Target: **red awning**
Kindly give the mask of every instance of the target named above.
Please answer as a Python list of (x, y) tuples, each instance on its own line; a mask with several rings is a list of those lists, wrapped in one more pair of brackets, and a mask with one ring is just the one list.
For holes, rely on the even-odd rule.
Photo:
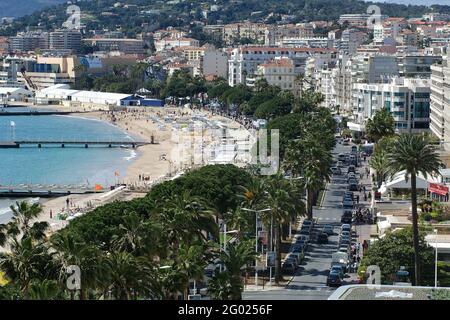
[(447, 195), (449, 190), (449, 188), (445, 186), (433, 183), (430, 183), (429, 186), (428, 190), (433, 193), (435, 193), (441, 195)]

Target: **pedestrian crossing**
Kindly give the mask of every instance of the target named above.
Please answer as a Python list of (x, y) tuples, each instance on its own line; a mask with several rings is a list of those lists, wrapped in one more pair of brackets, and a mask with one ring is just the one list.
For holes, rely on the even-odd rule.
[(334, 218), (332, 217), (319, 217), (318, 220), (321, 221), (340, 221), (340, 219), (335, 217)]

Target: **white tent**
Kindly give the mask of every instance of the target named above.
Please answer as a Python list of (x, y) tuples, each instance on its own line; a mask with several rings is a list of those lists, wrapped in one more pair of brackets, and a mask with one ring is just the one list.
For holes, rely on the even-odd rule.
[(0, 99), (4, 100), (5, 99), (12, 100), (10, 101), (20, 100), (24, 98), (25, 97), (30, 97), (32, 96), (32, 92), (23, 88), (5, 87), (0, 87)]
[[(383, 194), (389, 189), (411, 189), (411, 183), (410, 179), (406, 180), (405, 173), (407, 171), (401, 171), (392, 177), (392, 179), (383, 184), (378, 191)], [(417, 189), (427, 189), (430, 183), (439, 183), (439, 179), (435, 177), (429, 176), (428, 175), (426, 179), (422, 174), (417, 175), (416, 183)]]

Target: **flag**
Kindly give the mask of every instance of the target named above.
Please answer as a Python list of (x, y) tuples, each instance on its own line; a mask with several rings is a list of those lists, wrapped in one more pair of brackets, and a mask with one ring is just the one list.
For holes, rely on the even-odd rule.
[(102, 191), (104, 189), (103, 186), (99, 185), (101, 184), (96, 184), (95, 187), (95, 191)]
[(11, 127), (15, 127), (15, 122), (14, 121), (10, 121), (10, 125)]

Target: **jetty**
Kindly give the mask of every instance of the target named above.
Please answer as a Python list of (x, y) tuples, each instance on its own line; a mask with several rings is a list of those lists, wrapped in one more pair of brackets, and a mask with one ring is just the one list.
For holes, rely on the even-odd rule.
[(60, 140), (26, 140), (4, 141), (0, 141), (0, 149), (16, 148), (20, 148), (22, 146), (27, 146), (41, 148), (53, 146), (58, 146), (62, 148), (69, 147), (82, 147), (87, 148), (91, 146), (103, 147), (107, 147), (111, 148), (116, 147), (126, 148), (130, 148), (134, 149), (141, 146), (152, 144), (157, 144), (153, 139), (150, 141), (132, 141), (128, 140), (110, 141), (82, 141)]
[(59, 115), (66, 115), (83, 113), (87, 113), (88, 112), (82, 111), (39, 111), (35, 110), (25, 111), (6, 111), (0, 110), (0, 116), (38, 116)]
[(72, 194), (81, 194), (102, 193), (110, 190), (105, 189), (103, 190), (96, 190), (95, 187), (87, 186), (79, 185), (81, 186), (73, 185), (52, 185), (30, 184), (21, 184), (17, 185), (0, 185), (0, 198), (16, 198), (37, 197), (48, 198), (64, 196)]

